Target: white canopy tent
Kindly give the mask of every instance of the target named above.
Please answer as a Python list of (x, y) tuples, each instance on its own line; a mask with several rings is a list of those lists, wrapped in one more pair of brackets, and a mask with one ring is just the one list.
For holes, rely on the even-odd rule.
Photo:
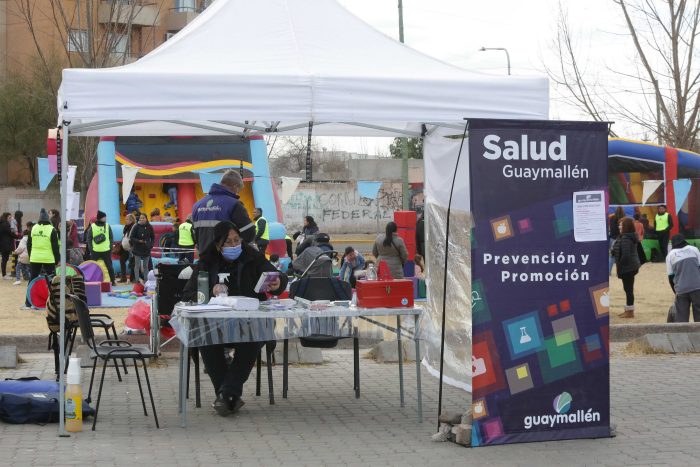
[(333, 0), (217, 0), (178, 34), (135, 63), (120, 67), (104, 69), (65, 69), (59, 95), (59, 111), (63, 120), (71, 121), (71, 134), (120, 136), (135, 135), (187, 135), (225, 133), (242, 130), (247, 120), (249, 130), (305, 133), (308, 122), (314, 121), (314, 135), (387, 136), (420, 133), (420, 124), (428, 122), (459, 123), (465, 117), (542, 119), (548, 115), (548, 84), (546, 78), (485, 75), (469, 72), (420, 53), (380, 33), (350, 13)]
[[(62, 174), (61, 193), (63, 213), (66, 207), (66, 174), (69, 139), (74, 136), (206, 135), (221, 134), (306, 134), (311, 121), (314, 135), (345, 136), (423, 136), (423, 125), (437, 125), (464, 129), (464, 118), (546, 119), (548, 115), (548, 81), (543, 77), (493, 76), (469, 72), (422, 54), (378, 32), (332, 0), (217, 0), (177, 35), (137, 62), (121, 67), (102, 69), (65, 69), (58, 99), (59, 123), (63, 128)], [(61, 245), (61, 267), (65, 278), (65, 242)], [(61, 286), (61, 317), (65, 312), (63, 282)], [(60, 371), (62, 391), (64, 386), (63, 370)], [(65, 350), (61, 344), (61, 366)], [(60, 234), (65, 238), (64, 224)]]

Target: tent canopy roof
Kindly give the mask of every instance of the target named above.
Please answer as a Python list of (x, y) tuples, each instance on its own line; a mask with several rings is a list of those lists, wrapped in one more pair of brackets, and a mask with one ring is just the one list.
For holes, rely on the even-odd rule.
[[(382, 34), (351, 14), (334, 0), (217, 0), (179, 33), (143, 58), (129, 65), (103, 69), (65, 69), (59, 95), (59, 110), (62, 120), (71, 121), (71, 132), (89, 135), (188, 135), (239, 132), (249, 121), (247, 130), (253, 132), (278, 131), (304, 134), (309, 121), (315, 121), (314, 134), (382, 136), (420, 131), (420, 123), (460, 123), (465, 117), (543, 119), (548, 118), (548, 83), (545, 77), (492, 76), (469, 72), (420, 53)], [(361, 122), (363, 126), (339, 124), (345, 122)]]

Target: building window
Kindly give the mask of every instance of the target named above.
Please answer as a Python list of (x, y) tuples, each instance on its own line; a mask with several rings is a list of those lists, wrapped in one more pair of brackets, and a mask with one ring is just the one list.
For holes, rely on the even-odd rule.
[(112, 43), (112, 53), (121, 55), (125, 54), (130, 56), (129, 43), (129, 39), (126, 34), (112, 33), (113, 38), (110, 42)]
[(196, 0), (174, 0), (175, 10), (179, 12), (196, 11)]
[(88, 34), (87, 30), (79, 30), (71, 29), (68, 37), (68, 41), (67, 46), (68, 52), (76, 52), (81, 53), (87, 50), (88, 40)]

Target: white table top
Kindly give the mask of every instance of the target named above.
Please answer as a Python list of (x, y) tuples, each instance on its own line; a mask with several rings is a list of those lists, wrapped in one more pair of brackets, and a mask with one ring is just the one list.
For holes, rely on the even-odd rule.
[(413, 316), (420, 315), (424, 309), (420, 307), (404, 308), (370, 308), (344, 307), (336, 306), (317, 311), (308, 309), (301, 307), (296, 307), (286, 310), (276, 310), (238, 311), (234, 310), (198, 312), (190, 312), (182, 310), (176, 305), (173, 313), (182, 318), (187, 319), (205, 318), (212, 319), (283, 319), (306, 318), (345, 317), (369, 317), (392, 316)]

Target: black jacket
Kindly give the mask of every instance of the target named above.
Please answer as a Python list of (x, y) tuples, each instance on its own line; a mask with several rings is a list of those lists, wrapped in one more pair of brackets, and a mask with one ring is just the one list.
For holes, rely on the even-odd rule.
[(635, 273), (640, 269), (641, 265), (637, 248), (638, 238), (636, 233), (626, 233), (620, 235), (618, 239), (614, 242), (612, 249), (612, 254), (615, 259), (618, 277), (622, 274)]
[[(265, 300), (267, 296), (263, 293), (258, 294), (253, 291), (262, 273), (278, 271), (263, 255), (249, 247), (244, 246), (243, 254), (234, 262), (225, 261), (218, 251), (213, 257), (206, 256), (200, 259), (196, 269), (187, 283), (183, 292), (183, 301), (195, 301), (197, 293), (197, 280), (199, 271), (207, 271), (209, 275), (209, 293), (212, 297), (213, 287), (219, 282), (218, 273), (230, 273), (227, 284), (229, 296), (243, 296)], [(286, 274), (280, 274), (281, 288), (270, 293), (278, 296), (285, 291), (288, 280)]]
[(0, 224), (0, 252), (6, 253), (14, 250), (14, 236), (11, 229), (10, 223), (3, 220)]
[(132, 247), (132, 254), (142, 257), (150, 256), (155, 240), (154, 230), (150, 223), (147, 223), (143, 225), (136, 223), (132, 228), (129, 236)]
[(416, 243), (417, 251), (421, 256), (425, 257), (425, 226), (424, 215), (421, 215), (417, 222), (416, 227)]

